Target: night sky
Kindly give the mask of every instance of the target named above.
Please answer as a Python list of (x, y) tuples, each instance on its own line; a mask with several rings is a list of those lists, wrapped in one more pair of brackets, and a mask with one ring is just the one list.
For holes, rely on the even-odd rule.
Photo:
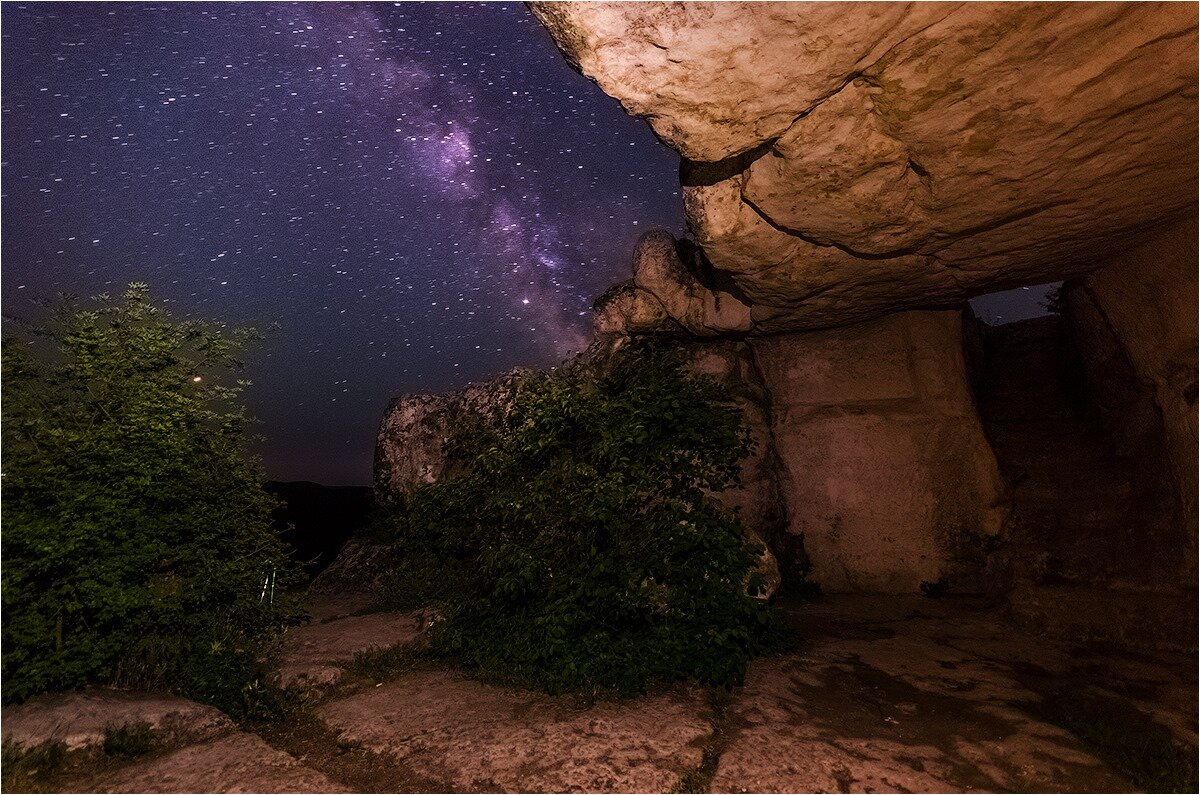
[[(684, 231), (675, 153), (565, 62), (546, 33), (520, 4), (5, 4), (2, 10), (2, 298), (6, 316), (28, 315), (34, 299), (65, 292), (86, 297), (142, 280), (180, 316), (204, 317), (270, 330), (248, 363), (250, 411), (261, 420), (259, 452), (272, 479), (368, 484), (376, 428), (388, 400), (404, 392), (440, 392), (523, 365), (544, 366), (587, 344), (592, 299), (628, 274), (633, 243), (648, 228)], [(1036, 312), (1036, 300), (982, 307), (991, 321)]]
[(567, 65), (546, 33), (520, 4), (245, 4), (3, 4), (2, 286), (5, 314), (20, 316), (34, 299), (65, 291), (85, 297), (142, 280), (178, 314), (273, 328), (248, 364), (250, 411), (262, 421), (260, 452), (270, 478), (368, 484), (376, 426), (389, 399), (404, 392), (442, 391), (522, 365), (547, 365), (587, 343), (591, 301), (611, 283), (627, 276), (633, 243), (648, 228), (683, 229), (676, 156), (614, 101)]

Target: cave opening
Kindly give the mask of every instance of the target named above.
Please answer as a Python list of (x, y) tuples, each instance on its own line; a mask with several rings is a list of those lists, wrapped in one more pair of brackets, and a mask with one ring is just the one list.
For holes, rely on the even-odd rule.
[(1036, 284), (985, 294), (971, 299), (970, 305), (976, 317), (990, 325), (1002, 325), (1044, 316), (1059, 311), (1058, 299), (1062, 281)]
[(1161, 415), (1125, 353), (1110, 339), (1098, 340), (1088, 315), (1087, 290), (1078, 282), (1051, 283), (974, 298), (963, 333), (968, 370), (982, 426), (1008, 490), (1010, 511), (987, 565), (992, 586), (1002, 591), (1012, 613), (1024, 623), (1074, 637), (1100, 638), (1126, 644), (1155, 646), (1195, 637), (1194, 570), (1187, 561), (1189, 544), (1178, 495), (1172, 484)]

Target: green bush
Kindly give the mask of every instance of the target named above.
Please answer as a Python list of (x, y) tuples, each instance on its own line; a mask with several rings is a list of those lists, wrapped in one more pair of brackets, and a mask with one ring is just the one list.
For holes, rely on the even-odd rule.
[(774, 627), (768, 607), (745, 593), (755, 556), (737, 519), (708, 496), (734, 483), (749, 442), (738, 411), (712, 380), (685, 375), (680, 353), (643, 344), (629, 347), (604, 363), (572, 366), (525, 379), (508, 406), (489, 418), (467, 412), (456, 419), (447, 455), (454, 465), (442, 481), (417, 489), (394, 508), (397, 538), (407, 564), (395, 586), (405, 602), (434, 604), (442, 616), (431, 635), (432, 648), (498, 679), (541, 686), (552, 692), (601, 690), (635, 694), (650, 682), (689, 678), (726, 685), (741, 682), (749, 659), (763, 648)]
[[(254, 699), (262, 656), (294, 610), (283, 591), (294, 575), (284, 548), (271, 529), (272, 498), (263, 491), (258, 470), (243, 452), (244, 413), (237, 400), (242, 381), (224, 385), (246, 333), (225, 334), (211, 324), (173, 321), (151, 302), (143, 285), (132, 285), (119, 301), (102, 297), (92, 309), (63, 305), (31, 341), (9, 338), (3, 344), (3, 445), (4, 455), (3, 700), (20, 701), (35, 693), (99, 682), (173, 686), (239, 715)], [(263, 598), (263, 582), (275, 572), (274, 598)]]

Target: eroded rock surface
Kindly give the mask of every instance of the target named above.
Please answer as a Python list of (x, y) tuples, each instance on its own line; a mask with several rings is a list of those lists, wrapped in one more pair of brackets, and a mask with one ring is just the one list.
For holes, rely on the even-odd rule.
[(711, 731), (706, 704), (701, 692), (667, 694), (620, 704), (603, 704), (583, 710), (572, 707), (568, 701), (534, 693), (488, 686), (445, 671), (419, 672), (361, 694), (331, 702), (320, 709), (321, 718), (339, 734), (339, 741), (360, 744), (375, 752), (394, 756), (420, 775), (467, 790), (543, 792), (595, 791), (608, 792), (664, 792), (673, 790), (687, 771), (701, 764), (701, 744)]
[(114, 770), (74, 780), (75, 791), (131, 793), (157, 792), (170, 793), (223, 792), (242, 793), (323, 793), (352, 791), (332, 781), (322, 773), (305, 766), (286, 753), (275, 749), (253, 734), (235, 732), (224, 737), (201, 744), (190, 745), (167, 754), (137, 761)]
[[(113, 792), (319, 792), (372, 791), (671, 792), (683, 788), (720, 792), (1019, 791), (1194, 791), (1197, 685), (1194, 655), (1153, 652), (1125, 655), (1106, 649), (1087, 649), (1016, 629), (998, 611), (972, 598), (929, 599), (917, 596), (844, 595), (779, 605), (785, 622), (803, 637), (798, 649), (752, 661), (745, 685), (726, 690), (683, 685), (635, 699), (584, 706), (566, 697), (490, 685), (428, 663), (397, 670), (389, 681), (355, 680), (343, 691), (274, 725), (251, 724), (242, 732), (225, 719), (205, 731), (171, 736), (158, 732), (148, 753), (127, 760), (82, 750), (41, 787), (54, 791)], [(101, 727), (129, 717), (129, 704), (110, 700)], [(204, 717), (206, 708), (174, 706), (172, 713)], [(13, 731), (15, 708), (4, 709), (6, 742)], [(1113, 749), (1103, 744), (1112, 738), (1137, 745)], [(155, 697), (127, 695), (125, 700), (150, 704)], [(133, 716), (145, 722), (155, 709), (143, 708)], [(46, 731), (26, 735), (40, 741)]]
[[(735, 696), (725, 714), (726, 745), (712, 783), (712, 791), (756, 792), (985, 791), (1130, 791), (1135, 785), (1051, 717), (1057, 704), (1104, 703), (1111, 711), (1104, 720), (1157, 726), (1157, 742), (1195, 744), (1195, 676), (1185, 657), (1148, 660), (1092, 655), (1014, 630), (997, 616), (962, 602), (921, 599), (842, 596), (805, 606), (796, 620), (812, 643), (804, 653), (754, 663), (744, 689)], [(1112, 733), (1114, 726), (1095, 727)]]
[(313, 620), (318, 622), (355, 614), (375, 601), (396, 566), (396, 556), (391, 546), (368, 538), (351, 538), (344, 545), (331, 564), (318, 575), (310, 586), (310, 614)]
[[(717, 272), (731, 282), (758, 332), (840, 325), (907, 308), (953, 305), (971, 296), (1019, 285), (1052, 281), (1089, 271), (1166, 220), (1195, 213), (1197, 9), (1187, 4), (1110, 3), (1079, 5), (1036, 4), (534, 3), (532, 8), (571, 62), (684, 155), (684, 202), (691, 229)], [(665, 312), (688, 327), (698, 317), (696, 287), (673, 290)], [(629, 313), (645, 318), (645, 306), (624, 298)]]
[(421, 626), (417, 613), (380, 613), (341, 617), (321, 623), (312, 623), (290, 629), (283, 639), (280, 685), (286, 688), (311, 688), (331, 685), (340, 680), (346, 667), (359, 653), (385, 649), (417, 640)]
[(325, 703), (316, 711), (342, 746), (390, 760), (395, 774), (456, 789), (499, 791), (670, 791), (685, 785), (715, 792), (1024, 791), (1127, 791), (1156, 785), (1114, 764), (1107, 750), (1084, 741), (1074, 731), (1092, 731), (1101, 738), (1132, 730), (1147, 753), (1184, 758), (1196, 748), (1196, 677), (1192, 657), (1164, 652), (1125, 656), (1108, 651), (1091, 651), (1016, 629), (986, 603), (968, 598), (931, 599), (911, 596), (846, 595), (781, 605), (786, 621), (805, 638), (800, 650), (752, 661), (745, 687), (707, 693), (682, 686), (667, 693), (586, 708), (536, 692), (486, 685), (450, 671), (414, 670), (394, 681)]
[(699, 270), (702, 254), (697, 250), (691, 252), (692, 266), (687, 268), (682, 260), (677, 242), (669, 232), (653, 231), (643, 236), (634, 249), (633, 284), (639, 290), (655, 298), (669, 317), (679, 324), (690, 334), (697, 337), (708, 337), (749, 331), (752, 327), (750, 308), (730, 293), (701, 286), (693, 274)]
[(60, 741), (71, 751), (94, 747), (103, 743), (106, 730), (141, 725), (149, 727), (159, 742), (167, 745), (206, 740), (233, 730), (233, 722), (219, 710), (174, 695), (91, 688), (83, 691), (40, 695), (19, 705), (5, 707), (3, 711), (3, 740), (27, 749), (49, 741)]
[(501, 377), (469, 386), (461, 391), (439, 395), (404, 395), (392, 401), (386, 411), (378, 433), (375, 453), (374, 476), (376, 495), (386, 498), (409, 492), (419, 484), (435, 482), (453, 462), (447, 459), (445, 448), (455, 421), (464, 411), (487, 415), (505, 411), (513, 392), (530, 371), (519, 368)]
[[(4, 743), (28, 752), (45, 743), (62, 743), (69, 754), (57, 768), (43, 771), (43, 779), (34, 779), (39, 791), (91, 792), (340, 792), (349, 791), (249, 732), (239, 731), (231, 719), (215, 708), (168, 694), (90, 688), (86, 691), (43, 695), (3, 710)], [(135, 754), (132, 758), (106, 757), (105, 740), (110, 730), (148, 730), (136, 751), (126, 741), (126, 752)]]

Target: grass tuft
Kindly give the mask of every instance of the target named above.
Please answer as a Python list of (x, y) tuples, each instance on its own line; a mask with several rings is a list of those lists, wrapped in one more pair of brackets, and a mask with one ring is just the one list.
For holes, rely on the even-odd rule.
[(122, 759), (131, 759), (149, 752), (154, 745), (154, 738), (151, 726), (143, 721), (119, 726), (110, 726), (105, 729), (102, 748), (106, 756)]
[(421, 652), (411, 644), (400, 644), (395, 646), (358, 653), (348, 667), (348, 674), (370, 679), (377, 683), (391, 681), (413, 670), (424, 658)]
[(67, 749), (64, 742), (57, 740), (50, 740), (27, 749), (14, 742), (4, 742), (0, 759), (0, 788), (5, 792), (34, 792), (42, 789), (40, 785), (44, 780), (60, 770), (67, 756)]

